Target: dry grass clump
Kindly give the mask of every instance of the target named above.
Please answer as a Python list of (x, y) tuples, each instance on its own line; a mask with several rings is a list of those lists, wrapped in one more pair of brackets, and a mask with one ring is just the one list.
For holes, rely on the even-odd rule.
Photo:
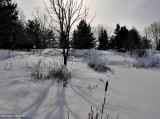
[(43, 66), (41, 61), (39, 61), (36, 65), (31, 68), (31, 77), (32, 77), (37, 80), (44, 80), (55, 79), (59, 82), (63, 82), (64, 85), (67, 84), (67, 80), (71, 79), (71, 72), (69, 72), (66, 66), (62, 66), (59, 68), (57, 68), (53, 66), (51, 67), (53, 68), (49, 67)]
[(48, 75), (48, 78), (55, 78), (59, 81), (57, 82), (66, 81), (71, 78), (71, 73), (69, 72), (64, 72), (63, 69), (59, 68), (61, 69), (50, 71)]

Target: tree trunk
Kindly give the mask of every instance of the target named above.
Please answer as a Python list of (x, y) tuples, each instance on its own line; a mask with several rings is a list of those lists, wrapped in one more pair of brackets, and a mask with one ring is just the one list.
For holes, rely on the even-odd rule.
[(68, 56), (66, 52), (65, 46), (63, 46), (63, 53), (64, 65), (67, 65), (67, 58)]
[(68, 66), (67, 65), (67, 56), (64, 55), (64, 65)]

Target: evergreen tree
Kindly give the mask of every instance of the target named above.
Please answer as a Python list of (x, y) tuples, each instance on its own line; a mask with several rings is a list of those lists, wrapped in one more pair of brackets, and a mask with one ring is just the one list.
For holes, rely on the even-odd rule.
[(112, 38), (110, 42), (110, 46), (111, 45), (113, 49), (115, 49), (119, 51), (125, 51), (125, 41), (126, 43), (128, 38), (129, 32), (129, 30), (125, 27), (127, 26), (120, 27), (120, 26), (118, 23), (117, 26), (114, 32), (115, 36), (113, 37)]
[(112, 37), (110, 43), (111, 47), (114, 49), (118, 49), (118, 44), (120, 43), (118, 43), (120, 39), (119, 33), (120, 31), (120, 25), (118, 24), (117, 23), (116, 28), (114, 31), (115, 36)]
[(140, 58), (141, 57), (146, 56), (146, 49), (152, 48), (151, 47), (150, 40), (145, 37), (141, 37), (140, 44), (138, 48), (137, 47), (136, 52)]
[(119, 48), (119, 50), (124, 51), (126, 50), (125, 46), (125, 42), (128, 40), (129, 30), (125, 27), (127, 26), (123, 26), (123, 28), (122, 26), (119, 34), (120, 34)]
[(129, 51), (131, 51), (131, 55), (132, 57), (133, 50), (141, 48), (141, 44), (142, 44), (140, 35), (139, 35), (138, 31), (134, 28), (132, 28), (129, 32), (128, 40), (129, 41), (125, 42), (126, 49)]
[(9, 0), (1, 0), (0, 3), (0, 48), (3, 48), (8, 49), (12, 48), (13, 41), (15, 40), (16, 35), (15, 31), (18, 18), (18, 13), (16, 9), (17, 8), (17, 4), (11, 2), (13, 1)]
[(25, 25), (22, 21), (18, 20), (16, 27), (15, 31), (16, 29), (16, 37), (13, 43), (13, 49), (25, 49), (26, 48), (27, 50), (28, 44), (26, 36)]
[(93, 36), (93, 32), (92, 34), (90, 25), (87, 24), (85, 20), (81, 20), (83, 21), (80, 21), (79, 25), (77, 26), (77, 30), (74, 30), (73, 35), (73, 48), (80, 49), (90, 49), (94, 47), (95, 43), (95, 38)]
[(32, 48), (35, 46), (36, 49), (41, 49), (42, 47), (42, 43), (41, 39), (42, 41), (41, 34), (40, 24), (37, 19), (34, 20), (28, 20), (28, 22), (26, 24), (26, 29), (28, 40), (27, 42), (29, 43), (29, 47)]
[(46, 41), (45, 39), (46, 44), (45, 42), (47, 48), (51, 48), (55, 47), (56, 43), (55, 39), (55, 35), (53, 31), (54, 30), (49, 29), (45, 29), (45, 35), (44, 33), (45, 37)]
[(116, 45), (115, 41), (114, 40), (114, 36), (111, 36), (109, 42), (109, 47), (110, 49), (114, 49)]
[(121, 28), (119, 24), (118, 25), (117, 23), (116, 28), (114, 32), (115, 34), (114, 40), (115, 44), (115, 49), (120, 49), (119, 46), (120, 44), (119, 43), (121, 39), (120, 38), (120, 28)]
[(143, 49), (147, 49), (151, 48), (151, 40), (147, 39), (149, 38), (143, 37), (141, 39), (141, 46)]
[(108, 39), (108, 35), (106, 30), (102, 28), (101, 28), (98, 39), (99, 41), (99, 45), (98, 49), (101, 50), (107, 50), (109, 48)]

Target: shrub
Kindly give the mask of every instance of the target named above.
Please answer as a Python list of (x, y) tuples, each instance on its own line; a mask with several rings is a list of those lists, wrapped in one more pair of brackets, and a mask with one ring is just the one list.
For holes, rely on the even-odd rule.
[(144, 62), (137, 62), (133, 64), (133, 67), (140, 68), (149, 68), (145, 66)]
[(101, 72), (113, 71), (111, 69), (111, 68), (103, 65), (91, 63), (87, 64), (96, 71)]
[(62, 66), (62, 67), (56, 70), (53, 70), (48, 73), (48, 78), (55, 78), (59, 81), (57, 82), (65, 82), (69, 79), (71, 78), (71, 74), (66, 67)]
[(160, 61), (158, 59), (154, 60), (153, 59), (150, 61), (138, 60), (137, 62), (133, 64), (133, 67), (140, 68), (155, 68), (159, 66), (160, 65)]
[(55, 79), (59, 82), (63, 82), (64, 86), (67, 84), (67, 80), (71, 78), (71, 74), (68, 70), (66, 66), (62, 66), (59, 68), (52, 66), (53, 67), (49, 67), (46, 65), (42, 64), (42, 63), (41, 59), (36, 65), (31, 68), (31, 75), (34, 79), (39, 80)]
[(136, 52), (139, 57), (143, 57), (147, 55), (146, 50), (144, 49), (138, 49)]
[(31, 77), (32, 77), (37, 80), (41, 80), (45, 78), (44, 77), (42, 70), (41, 63), (41, 59), (37, 64), (32, 67), (31, 68)]
[(111, 68), (106, 66), (106, 60), (98, 57), (94, 57), (88, 60), (88, 66), (95, 70), (96, 71), (100, 72), (104, 72), (111, 71), (112, 72)]

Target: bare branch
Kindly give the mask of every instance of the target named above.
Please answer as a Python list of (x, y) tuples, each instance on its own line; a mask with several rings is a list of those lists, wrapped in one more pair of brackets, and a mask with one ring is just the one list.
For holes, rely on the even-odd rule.
[[(49, 0), (50, 4), (50, 6), (46, 6), (48, 5), (44, 2), (46, 7), (47, 12), (52, 20), (54, 22), (58, 24), (58, 26), (57, 30), (59, 34), (60, 47), (62, 47), (63, 51), (64, 60), (65, 60), (66, 60), (69, 54), (70, 43), (71, 41), (70, 37), (71, 29), (73, 25), (74, 24), (78, 21), (85, 18), (88, 14), (89, 8), (86, 7), (85, 2), (84, 0), (78, 0), (80, 1), (74, 0)], [(64, 65), (65, 64), (67, 63), (64, 61)]]
[[(157, 49), (159, 47), (160, 43), (160, 22), (156, 22), (152, 23), (149, 27), (145, 29), (145, 35), (146, 35), (150, 37), (150, 38), (154, 40), (157, 46)], [(147, 35), (147, 34), (148, 34), (149, 35)]]

